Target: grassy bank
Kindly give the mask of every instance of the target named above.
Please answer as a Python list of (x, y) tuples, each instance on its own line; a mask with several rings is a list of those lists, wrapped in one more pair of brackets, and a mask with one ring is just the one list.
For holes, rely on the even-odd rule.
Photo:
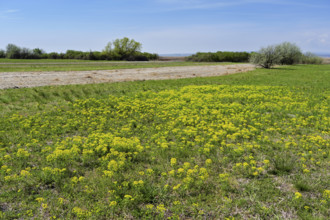
[(0, 90), (0, 108), (2, 116), (0, 120), (0, 179), (1, 193), (0, 197), (1, 217), (6, 218), (125, 218), (198, 218), (217, 219), (276, 218), (327, 219), (330, 201), (329, 174), (329, 88), (330, 74), (328, 65), (303, 65), (267, 70), (259, 69), (252, 72), (220, 77), (197, 78), (173, 80), (129, 82), (106, 84), (58, 86), (23, 89)]

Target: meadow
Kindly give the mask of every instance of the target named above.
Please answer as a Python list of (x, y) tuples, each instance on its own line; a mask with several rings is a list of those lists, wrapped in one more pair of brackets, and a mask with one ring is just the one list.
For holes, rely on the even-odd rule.
[(225, 76), (171, 80), (127, 82), (106, 84), (76, 85), (0, 90), (0, 218), (9, 219), (23, 218), (52, 219), (185, 219), (245, 219), (249, 218), (266, 219), (328, 219), (330, 204), (329, 169), (329, 122), (330, 65), (295, 65), (266, 70), (259, 69), (246, 73)]

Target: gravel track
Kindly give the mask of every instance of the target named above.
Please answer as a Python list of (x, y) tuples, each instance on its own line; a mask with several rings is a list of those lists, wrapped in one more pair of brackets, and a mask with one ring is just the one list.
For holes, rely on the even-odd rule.
[(32, 87), (54, 85), (81, 84), (101, 83), (142, 80), (156, 80), (173, 79), (186, 78), (199, 77), (216, 76), (232, 74), (240, 72), (246, 72), (255, 69), (254, 65), (248, 64), (236, 64), (232, 65), (219, 65), (197, 66), (164, 67), (154, 68), (123, 69), (111, 70), (80, 71), (58, 71), (36, 72), (4, 72), (0, 73), (0, 89), (17, 88)]

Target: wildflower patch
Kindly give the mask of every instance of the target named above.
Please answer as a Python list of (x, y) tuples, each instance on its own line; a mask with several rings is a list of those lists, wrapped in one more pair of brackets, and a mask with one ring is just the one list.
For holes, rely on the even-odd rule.
[[(167, 90), (156, 93), (149, 91), (139, 93), (133, 96), (111, 97), (104, 99), (77, 100), (67, 107), (56, 107), (52, 110), (29, 116), (14, 114), (2, 120), (7, 130), (1, 131), (0, 152), (0, 181), (1, 189), (0, 204), (10, 204), (10, 211), (2, 211), (1, 215), (10, 218), (47, 218), (51, 216), (61, 218), (89, 218), (93, 217), (108, 218), (144, 217), (151, 218), (230, 218), (246, 216), (266, 219), (282, 214), (289, 206), (292, 213), (314, 212), (319, 216), (326, 216), (329, 205), (329, 190), (324, 183), (329, 163), (329, 97), (326, 92), (320, 99), (307, 96), (305, 91), (299, 88), (260, 86), (238, 86), (219, 85), (215, 86), (187, 86), (177, 90)], [(315, 184), (305, 192), (292, 187), (298, 179), (301, 183)], [(258, 206), (250, 207), (252, 197), (258, 199)], [(17, 132), (17, 138), (6, 136), (5, 132)], [(14, 202), (22, 199), (22, 203)]]

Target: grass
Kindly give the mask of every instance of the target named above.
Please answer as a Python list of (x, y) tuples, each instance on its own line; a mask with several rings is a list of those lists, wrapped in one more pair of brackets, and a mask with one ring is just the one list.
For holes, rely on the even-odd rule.
[(321, 93), (328, 92), (328, 86), (330, 79), (330, 74), (329, 65), (298, 65), (296, 66), (279, 68), (270, 70), (258, 69), (248, 73), (240, 73), (232, 75), (217, 77), (191, 78), (187, 79), (169, 80), (124, 82), (105, 84), (72, 85), (58, 86), (49, 86), (32, 88), (12, 89), (0, 90), (0, 114), (5, 114), (6, 112), (21, 111), (25, 113), (38, 111), (50, 108), (54, 105), (60, 105), (64, 103), (78, 99), (97, 98), (105, 98), (111, 95), (119, 96), (128, 95), (132, 95), (144, 91), (151, 91), (156, 92), (168, 89), (176, 89), (184, 86), (191, 85), (246, 85), (269, 86), (291, 86), (298, 87), (307, 91), (312, 90), (309, 94), (313, 95)]
[(210, 63), (188, 62), (167, 62), (161, 61), (139, 62), (113, 61), (95, 61), (73, 60), (63, 60), (49, 59), (31, 60), (9, 59), (0, 59), (0, 72), (15, 72), (38, 71), (76, 71), (99, 70), (126, 69), (131, 68), (145, 68), (160, 67), (183, 66), (206, 65), (227, 65), (233, 63)]
[(121, 62), (119, 61), (107, 61), (103, 60), (97, 61), (99, 60), (94, 61), (88, 60), (70, 59), (16, 59), (0, 58), (0, 63), (14, 63), (12, 64), (19, 63), (23, 63), (27, 64), (36, 63), (46, 63), (44, 64), (53, 63), (82, 63), (97, 62), (101, 62), (99, 63), (106, 62)]
[(139, 218), (162, 219), (166, 218), (219, 219), (244, 219), (248, 218), (267, 219), (327, 219), (330, 202), (329, 175), (329, 65), (299, 65), (268, 70), (259, 69), (251, 72), (219, 77), (196, 78), (172, 80), (127, 82), (91, 85), (76, 85), (0, 90), (0, 118), (0, 217), (5, 219), (26, 218), (95, 218), (110, 219)]

